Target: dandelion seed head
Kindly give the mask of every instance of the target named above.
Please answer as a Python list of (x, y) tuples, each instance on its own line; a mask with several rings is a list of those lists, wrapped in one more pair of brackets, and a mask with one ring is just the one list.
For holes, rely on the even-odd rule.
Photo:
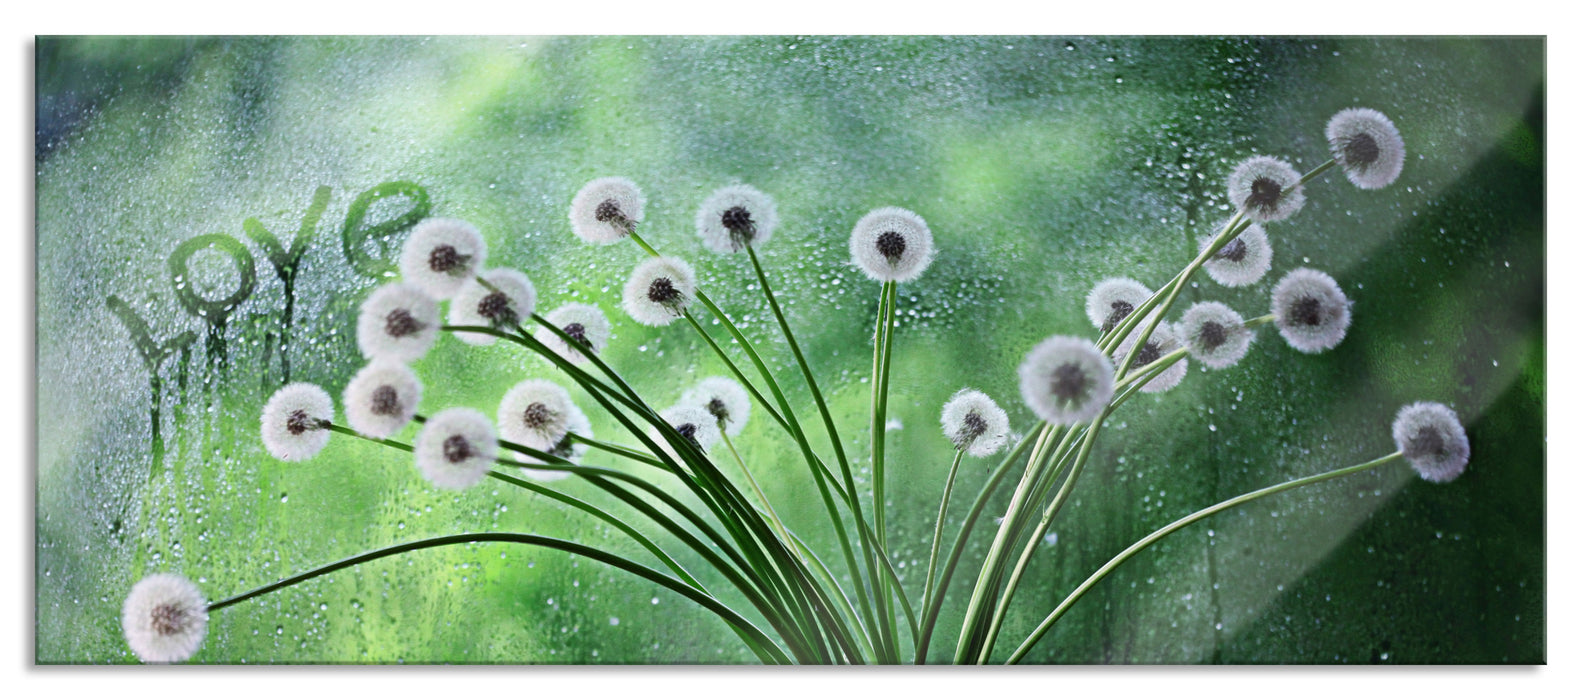
[[(1135, 370), (1147, 365), (1182, 347), (1181, 336), (1171, 324), (1160, 323), (1142, 346), (1129, 370)], [(1183, 358), (1177, 360), (1139, 390), (1145, 393), (1160, 393), (1171, 389), (1178, 385), (1187, 374), (1188, 362)], [(1147, 320), (1137, 326), (1122, 342), (1113, 358), (1116, 363), (1123, 362), (1147, 325)]]
[[(688, 404), (678, 404), (661, 412), (659, 417), (678, 431), (682, 436), (691, 442), (702, 452), (706, 452), (713, 448), (721, 440), (721, 432), (716, 418), (701, 407)], [(657, 441), (669, 452), (669, 448), (662, 439)]]
[(1271, 305), (1276, 324), (1287, 343), (1300, 352), (1314, 354), (1333, 348), (1343, 340), (1351, 320), (1350, 303), (1334, 279), (1322, 272), (1306, 268), (1298, 268), (1288, 273), (1276, 286), (1271, 297)]
[(944, 404), (940, 420), (943, 433), (959, 449), (974, 457), (985, 457), (1000, 451), (1006, 443), (1009, 432), (1009, 420), (1005, 411), (983, 392), (970, 389), (961, 389)]
[[(490, 286), (486, 286), (475, 279), (468, 280), (450, 303), (449, 324), (457, 326), (486, 326), (505, 331), (511, 331), (535, 312), (537, 299), (536, 290), (526, 275), (514, 269), (496, 268), (485, 271), (480, 275)], [(481, 346), (492, 345), (496, 340), (495, 336), (483, 333), (457, 331), (454, 336), (466, 343)]]
[(483, 413), (467, 408), (449, 408), (427, 419), (414, 442), (414, 455), (419, 471), (435, 487), (448, 490), (461, 490), (475, 485), (485, 477), (497, 453), (495, 425)]
[(265, 405), (261, 417), (261, 435), (266, 448), (274, 457), (283, 461), (294, 462), (312, 459), (328, 444), (330, 433), (323, 424), (334, 420), (333, 403), (330, 397), (322, 388), (310, 383), (292, 383), (276, 391)]
[(1427, 402), (1418, 402), (1403, 407), (1398, 413), (1392, 426), (1392, 435), (1397, 446), (1413, 469), (1424, 479), (1436, 483), (1446, 483), (1458, 477), (1464, 470), (1470, 458), (1470, 445), (1464, 428), (1454, 412), (1443, 404)]
[(415, 373), (405, 364), (391, 360), (376, 360), (359, 371), (346, 386), (343, 399), (349, 426), (360, 434), (376, 439), (388, 438), (400, 431), (411, 421), (421, 400), (423, 387)]
[[(1272, 249), (1265, 230), (1256, 223), (1251, 223), (1247, 228), (1230, 241), (1216, 253), (1206, 260), (1203, 267), (1216, 282), (1227, 287), (1241, 287), (1256, 283), (1270, 270), (1272, 262)], [(1218, 234), (1209, 234), (1200, 240), (1200, 249), (1208, 249)], [(1229, 218), (1216, 226), (1215, 231), (1221, 231), (1229, 223)]]
[(586, 361), (585, 352), (596, 354), (603, 351), (609, 340), (611, 329), (610, 322), (598, 308), (587, 304), (574, 303), (561, 306), (550, 313), (544, 318), (571, 337), (576, 346), (569, 345), (558, 335), (546, 328), (540, 328), (535, 333), (535, 338), (571, 362), (582, 363)]
[(852, 262), (872, 280), (880, 282), (907, 282), (917, 279), (930, 265), (935, 253), (933, 238), (929, 227), (921, 217), (911, 211), (897, 207), (884, 207), (869, 212), (858, 221), (852, 232), (849, 243)]
[(736, 252), (748, 245), (761, 245), (769, 240), (779, 222), (773, 199), (749, 185), (732, 185), (717, 190), (705, 199), (696, 216), (696, 230), (710, 250), (720, 253)]
[(399, 268), (404, 280), (419, 287), (430, 296), (438, 300), (448, 300), (456, 296), (481, 266), (486, 253), (486, 247), (483, 237), (475, 227), (465, 221), (441, 218), (430, 218), (422, 221), (413, 228), (400, 253)]
[(750, 395), (739, 383), (732, 379), (721, 376), (711, 376), (702, 380), (695, 386), (683, 393), (678, 405), (701, 407), (712, 416), (716, 422), (723, 422), (726, 435), (734, 437), (740, 434), (749, 420), (752, 404)]
[(499, 433), (502, 439), (548, 453), (564, 438), (570, 426), (573, 404), (567, 391), (549, 380), (530, 379), (518, 383), (507, 392), (499, 405), (497, 414)]
[(631, 180), (621, 177), (605, 177), (590, 181), (573, 196), (569, 217), (574, 234), (587, 242), (607, 245), (618, 241), (630, 234), (643, 218), (645, 199), (640, 189)]
[(410, 363), (420, 358), (431, 348), (437, 337), (439, 322), (438, 303), (418, 286), (403, 282), (395, 282), (378, 287), (361, 305), (357, 323), (357, 341), (362, 355), (368, 359), (390, 359)]
[(1102, 332), (1107, 332), (1121, 322), (1137, 307), (1146, 301), (1152, 293), (1147, 287), (1132, 279), (1121, 277), (1115, 277), (1102, 280), (1088, 293), (1085, 309), (1090, 322)]
[[(554, 456), (575, 463), (579, 463), (590, 448), (587, 444), (573, 440), (572, 435), (590, 439), (594, 438), (591, 423), (584, 412), (574, 404), (567, 403), (565, 420), (566, 426), (565, 433), (555, 445), (544, 451)], [(523, 468), (522, 473), (529, 478), (543, 482), (557, 481), (570, 476), (570, 472)], [(531, 464), (543, 464), (540, 460), (529, 455), (518, 454), (520, 461)]]
[(1399, 177), (1405, 161), (1405, 146), (1398, 129), (1383, 113), (1367, 108), (1348, 108), (1336, 113), (1328, 123), (1325, 133), (1333, 157), (1354, 185), (1363, 189), (1379, 189), (1391, 184)]
[(1306, 201), (1300, 184), (1301, 175), (1291, 166), (1282, 160), (1268, 156), (1255, 156), (1240, 163), (1228, 178), (1227, 187), (1230, 202), (1255, 222), (1264, 223), (1286, 219), (1300, 210)]
[(188, 579), (178, 574), (160, 573), (147, 576), (134, 585), (124, 602), (122, 612), (123, 633), (128, 644), (141, 661), (148, 663), (176, 663), (190, 658), (200, 647), (205, 637), (208, 618), (207, 603), (201, 591)]
[(681, 317), (696, 296), (696, 276), (692, 267), (681, 259), (670, 257), (653, 257), (641, 263), (634, 269), (623, 290), (622, 305), (629, 315), (644, 326), (664, 326)]
[(1254, 332), (1247, 328), (1241, 315), (1223, 303), (1207, 301), (1194, 304), (1183, 316), (1178, 328), (1185, 341), (1190, 355), (1211, 369), (1222, 369), (1235, 365), (1247, 354)]
[(1020, 387), (1024, 401), (1040, 418), (1051, 423), (1065, 425), (1092, 420), (1104, 409), (1113, 394), (1114, 366), (1091, 341), (1069, 336), (1054, 336), (1043, 341), (1030, 351), (1019, 368)]

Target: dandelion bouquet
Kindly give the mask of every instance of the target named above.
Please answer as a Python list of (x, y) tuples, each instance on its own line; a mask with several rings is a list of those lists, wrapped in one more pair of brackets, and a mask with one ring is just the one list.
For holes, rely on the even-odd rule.
[[(523, 239), (414, 183), (388, 183), (360, 196), (347, 211), (346, 256), (371, 268), (373, 281), (336, 287), (318, 339), (265, 317), (255, 322), (275, 348), (257, 367), (249, 430), (235, 433), (279, 470), (335, 468), (344, 494), (399, 480), (395, 500), (444, 498), (439, 516), (407, 530), (431, 505), (383, 520), (371, 546), (337, 556), (300, 537), (288, 572), (264, 565), (239, 585), (179, 565), (213, 538), (182, 542), (183, 520), (134, 537), (139, 582), (121, 600), (120, 627), (129, 649), (145, 662), (186, 661), (233, 615), (329, 625), (272, 604), (302, 589), (375, 628), (368, 592), (328, 597), (318, 587), (363, 591), (428, 585), (388, 569), (457, 550), (463, 599), (513, 576), (549, 593), (548, 603), (462, 610), (481, 625), (536, 624), (547, 614), (579, 620), (547, 635), (577, 639), (591, 610), (612, 604), (627, 612), (664, 599), (720, 646), (716, 657), (771, 663), (991, 663), (1074, 658), (1084, 636), (1111, 623), (1088, 597), (1121, 580), (1165, 588), (1137, 596), (1157, 603), (1133, 631), (1189, 623), (1214, 661), (1237, 643), (1220, 635), (1242, 595), (1216, 568), (1244, 572), (1246, 552), (1215, 553), (1218, 522), (1321, 515), (1324, 503), (1383, 500), (1410, 477), (1459, 489), (1487, 463), (1464, 393), (1405, 362), (1384, 366), (1410, 392), (1386, 408), (1378, 396), (1344, 413), (1285, 417), (1325, 391), (1281, 382), (1368, 343), (1369, 286), (1326, 258), (1349, 258), (1301, 222), (1325, 211), (1382, 211), (1372, 198), (1411, 197), (1412, 125), (1365, 107), (1290, 118), (1315, 133), (1262, 140), (1256, 149), (1199, 142), (1220, 156), (1190, 165), (1174, 203), (1183, 214), (1137, 225), (1177, 240), (1130, 256), (1110, 231), (1059, 236), (1016, 223), (1007, 258), (1057, 277), (1086, 250), (1101, 261), (1050, 298), (965, 291), (1004, 264), (968, 242), (987, 231), (900, 186), (854, 210), (803, 203), (758, 179), (710, 184), (696, 193), (604, 172), (570, 186), (523, 186), (560, 210)], [(330, 195), (321, 187), (290, 249), (252, 219), (246, 234), (266, 252), (288, 294), (299, 267), (289, 253), (314, 230)], [(217, 374), (250, 365), (224, 347), (230, 303), (207, 318), (205, 356)], [(1214, 465), (1226, 441), (1270, 441), (1276, 467)], [(152, 379), (194, 342), (149, 341), (144, 358)], [(1073, 246), (1066, 259), (1024, 258), (1014, 241), (1047, 238)], [(1172, 542), (1207, 537), (1207, 572), (1172, 555)], [(599, 572), (534, 580), (541, 556)], [(365, 211), (383, 199), (409, 202), (407, 213), (368, 226)], [(191, 275), (177, 282), (177, 297), (225, 301)], [(1108, 512), (1118, 491), (1143, 517), (1120, 528)], [(1326, 487), (1331, 498), (1309, 513), (1284, 498)], [(288, 379), (284, 359), (306, 353), (326, 363)], [(1174, 490), (1206, 473), (1217, 482), (1188, 503)], [(1100, 660), (1137, 660), (1104, 633)], [(1307, 426), (1346, 431), (1343, 450)], [(1259, 561), (1302, 561), (1276, 544)], [(1131, 153), (1129, 168), (1152, 166), (1156, 156)], [(1067, 210), (1041, 197), (1014, 205)], [(580, 592), (587, 574), (601, 592)], [(1381, 224), (1356, 215), (1356, 230)]]

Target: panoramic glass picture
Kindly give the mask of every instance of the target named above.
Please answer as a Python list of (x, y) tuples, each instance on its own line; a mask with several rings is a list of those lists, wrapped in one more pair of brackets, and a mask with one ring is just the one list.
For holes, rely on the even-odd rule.
[(36, 338), (35, 659), (45, 664), (1544, 664), (1546, 653), (1545, 41), (1541, 38), (1063, 37), (37, 37), (35, 46)]

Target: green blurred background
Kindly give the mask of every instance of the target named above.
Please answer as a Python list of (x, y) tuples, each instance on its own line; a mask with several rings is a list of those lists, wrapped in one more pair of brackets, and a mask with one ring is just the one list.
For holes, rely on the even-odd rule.
[[(963, 38), (38, 38), (36, 46), (37, 342), (36, 660), (41, 663), (133, 663), (119, 630), (121, 600), (143, 572), (179, 570), (215, 599), (373, 547), (458, 531), (512, 530), (567, 537), (647, 560), (618, 534), (556, 504), (490, 482), (458, 495), (429, 488), (404, 454), (338, 438), (315, 461), (287, 465), (265, 454), (256, 431), (260, 406), (288, 377), (339, 392), (361, 364), (353, 336), (356, 305), (380, 282), (348, 261), (387, 258), (404, 236), (346, 242), (347, 212), (358, 195), (395, 180), (421, 186), (433, 214), (468, 219), (486, 233), (492, 262), (528, 273), (546, 310), (572, 300), (600, 305), (616, 325), (606, 358), (659, 407), (722, 367), (687, 327), (641, 328), (618, 309), (619, 284), (642, 257), (636, 246), (586, 247), (571, 235), (565, 214), (574, 191), (595, 176), (626, 175), (646, 190), (648, 240), (696, 264), (703, 282), (788, 379), (796, 368), (742, 257), (707, 254), (691, 229), (696, 207), (713, 188), (744, 181), (776, 197), (783, 224), (761, 253), (865, 478), (870, 344), (878, 289), (847, 263), (846, 237), (858, 217), (879, 205), (907, 206), (929, 220), (941, 253), (922, 280), (902, 287), (890, 410), (890, 541), (912, 596), (921, 588), (934, 515), (952, 451), (937, 427), (940, 404), (963, 385), (988, 391), (1025, 431), (1035, 420), (1017, 396), (1014, 368), (1031, 345), (1051, 334), (1090, 335), (1081, 300), (1095, 281), (1118, 274), (1161, 285), (1195, 253), (1195, 240), (1228, 213), (1222, 182), (1236, 162), (1257, 152), (1282, 156), (1304, 171), (1327, 159), (1323, 125), (1347, 106), (1379, 108), (1398, 124), (1410, 151), (1402, 178), (1384, 191), (1362, 192), (1333, 172), (1309, 185), (1306, 209), (1271, 227), (1276, 270), (1254, 287), (1229, 291), (1202, 277), (1183, 302), (1215, 298), (1257, 316), (1282, 272), (1303, 265), (1331, 272), (1354, 301), (1354, 324), (1342, 346), (1318, 357), (1297, 354), (1266, 328), (1238, 367), (1210, 373), (1195, 364), (1180, 388), (1134, 401), (1112, 418), (1077, 491), (1028, 573), (998, 647), (1001, 658), (1087, 574), (1137, 537), (1196, 509), (1244, 491), (1386, 454), (1393, 412), (1416, 399), (1450, 403), (1468, 425), (1474, 460), (1461, 480), (1433, 486), (1398, 466), (1262, 500), (1186, 530), (1126, 565), (1078, 605), (1028, 658), (1041, 663), (1542, 663), (1545, 659), (1544, 41), (1535, 39)], [(718, 619), (659, 587), (560, 553), (490, 545), (424, 551), (363, 565), (218, 612), (194, 663), (739, 663), (753, 659)], [(507, 387), (526, 377), (558, 378), (549, 364), (506, 346), (476, 349), (447, 338), (415, 366), (426, 385), (423, 412), (464, 404), (491, 414)], [(201, 318), (183, 310), (167, 261), (183, 240), (217, 232), (244, 242), (256, 267), (256, 289), (233, 311)], [(815, 492), (786, 438), (759, 416), (738, 443), (781, 514), (829, 558), (836, 551)], [(290, 337), (283, 339), (286, 287), (241, 223), (251, 217), (289, 245), (318, 186), (332, 191), (294, 284)], [(984, 518), (943, 614), (932, 657), (949, 655), (974, 571), (995, 528)], [(191, 256), (189, 283), (201, 298), (222, 298), (243, 283), (231, 260), (210, 248)], [(136, 317), (157, 343), (191, 332), (151, 373), (124, 319)], [(964, 462), (948, 532), (984, 481), (989, 459)], [(374, 202), (363, 225), (395, 220), (420, 204), (400, 195)], [(798, 412), (817, 423), (806, 388), (787, 379)], [(593, 414), (597, 436), (629, 443), (612, 420)], [(566, 491), (609, 504), (586, 485), (566, 479)]]

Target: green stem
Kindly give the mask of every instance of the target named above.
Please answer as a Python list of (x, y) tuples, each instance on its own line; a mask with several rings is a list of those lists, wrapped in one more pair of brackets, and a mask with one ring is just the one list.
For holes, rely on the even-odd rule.
[(719, 345), (704, 329), (690, 312), (683, 310), (683, 316), (695, 330), (706, 342), (742, 385), (746, 388), (763, 411), (767, 413), (790, 435), (791, 429), (786, 420), (748, 379), (736, 363), (732, 361)]
[(1040, 423), (1032, 428), (1005, 457), (982, 488), (967, 516), (963, 521), (934, 591), (932, 599), (927, 600), (916, 646), (914, 662), (920, 665), (926, 663), (927, 652), (938, 617), (943, 605), (943, 600), (970, 535), (972, 528), (994, 492), (1015, 463), (1033, 444), (1035, 436), (1042, 436), (1044, 424)]
[(651, 465), (662, 469), (666, 466), (663, 461), (641, 451), (630, 447), (601, 441), (572, 433), (567, 434), (572, 441), (631, 460)]
[(887, 543), (887, 536), (885, 524), (885, 424), (886, 420), (889, 359), (894, 318), (896, 282), (885, 282), (881, 287), (881, 295), (878, 307), (874, 345), (871, 406), (872, 460), (874, 475), (873, 502), (875, 529), (879, 548), (884, 549)]
[(772, 521), (776, 526), (785, 542), (792, 542), (789, 534), (782, 521), (753, 475), (745, 464), (730, 438), (725, 431), (724, 421), (720, 421), (721, 438), (743, 473), (746, 477), (751, 487), (765, 508)]
[[(885, 433), (890, 357), (893, 335), (896, 282), (885, 282), (881, 287), (874, 340), (871, 411), (871, 434), (872, 466), (874, 478), (873, 492), (874, 528), (876, 535), (875, 550), (882, 552), (887, 551), (885, 454)], [(896, 593), (904, 595), (904, 591), (891, 591), (887, 581), (880, 578), (877, 587), (877, 596), (883, 621), (882, 630), (893, 637), (886, 643), (899, 659), (899, 653), (894, 638), (895, 616), (892, 596)]]
[(1231, 498), (1182, 518), (1150, 534), (1128, 547), (1092, 574), (1043, 620), (1005, 663), (1012, 664), (1019, 662), (1053, 625), (1078, 600), (1115, 569), (1143, 550), (1167, 536), (1188, 526), (1228, 509), (1271, 495), (1295, 488), (1364, 471), (1387, 463), (1403, 455), (1398, 451), (1374, 460), (1320, 474), (1296, 479)]
[(740, 614), (711, 596), (683, 582), (625, 558), (573, 542), (537, 535), (513, 533), (470, 533), (438, 537), (395, 545), (349, 557), (207, 605), (207, 611), (213, 612), (280, 589), (359, 564), (412, 551), (459, 544), (493, 542), (523, 544), (553, 549), (588, 558), (621, 569), (676, 592), (719, 616), (741, 636), (761, 661), (766, 663), (789, 664), (793, 661), (764, 633)]
[[(784, 414), (796, 432), (795, 437), (814, 473), (837, 528), (837, 533), (857, 588), (859, 601), (870, 629), (880, 632), (882, 641), (874, 646), (881, 651), (881, 662), (888, 659), (888, 649), (884, 643), (883, 631), (874, 615), (874, 608), (853, 557), (844, 524), (836, 513), (817, 471), (816, 460), (807, 437), (796, 420), (782, 392), (761, 360), (731, 323), (726, 320), (726, 325), (737, 338), (766, 379), (781, 405)], [(749, 245), (747, 249), (761, 287), (790, 346), (824, 420), (844, 479), (847, 493), (850, 497), (847, 501), (857, 523), (864, 522), (854, 480), (842, 446), (827, 407), (774, 296), (753, 248)], [(859, 537), (870, 584), (877, 590), (878, 576), (875, 569), (874, 558), (866, 537)], [(701, 291), (697, 296), (723, 319), (726, 318)]]
[(954, 479), (964, 454), (962, 450), (958, 449), (955, 455), (946, 480), (936, 521), (923, 592), (921, 599), (926, 606), (931, 597), (936, 570), (936, 566), (948, 505), (953, 488)]
[[(1047, 531), (1054, 516), (1065, 503), (1084, 467), (1103, 421), (1107, 418), (1109, 411), (1105, 410), (1090, 424), (1070, 471), (1055, 498), (1047, 508), (1038, 527), (1026, 544), (1007, 581), (992, 617), (976, 662), (981, 665), (987, 663), (997, 636), (1021, 578), (1038, 544)], [(1060, 469), (1056, 461), (1056, 473)]]

